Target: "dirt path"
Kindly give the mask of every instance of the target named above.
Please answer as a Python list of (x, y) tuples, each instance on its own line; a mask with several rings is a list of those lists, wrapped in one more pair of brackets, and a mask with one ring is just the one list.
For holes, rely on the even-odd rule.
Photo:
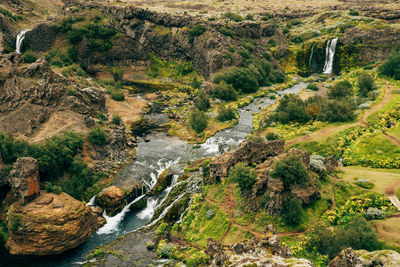
[(265, 238), (267, 236), (263, 233), (255, 230), (250, 228), (251, 227), (241, 225), (236, 222), (234, 218), (234, 207), (233, 188), (233, 184), (228, 187), (227, 193), (225, 196), (223, 201), (224, 203), (223, 205), (219, 204), (213, 200), (207, 197), (205, 199), (209, 202), (218, 207), (228, 214), (231, 225), (227, 232), (225, 234), (223, 238), (225, 238), (229, 231), (232, 225), (233, 225), (242, 230), (247, 231), (251, 233), (258, 238), (261, 239)]
[(362, 125), (367, 126), (368, 124), (367, 120), (370, 115), (374, 112), (380, 109), (389, 103), (392, 95), (391, 93), (392, 87), (388, 81), (386, 84), (386, 89), (383, 97), (381, 101), (376, 104), (369, 109), (365, 111), (361, 118), (356, 122), (348, 124), (345, 124), (337, 126), (330, 126), (323, 128), (308, 135), (303, 136), (290, 140), (286, 142), (286, 146), (288, 146), (299, 143), (303, 142), (307, 142), (318, 141), (325, 138), (333, 135), (338, 132), (356, 126), (360, 126)]
[(386, 138), (390, 141), (395, 144), (399, 147), (400, 147), (400, 140), (393, 136), (386, 133), (383, 133)]

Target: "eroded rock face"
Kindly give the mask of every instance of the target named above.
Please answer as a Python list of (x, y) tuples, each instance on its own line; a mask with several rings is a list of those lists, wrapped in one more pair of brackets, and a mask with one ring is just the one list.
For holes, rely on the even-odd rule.
[(400, 266), (400, 255), (398, 252), (390, 250), (381, 250), (370, 252), (363, 250), (354, 250), (351, 248), (347, 248), (342, 251), (329, 263), (328, 267), (359, 267), (380, 266), (391, 267)]
[(160, 193), (166, 189), (171, 183), (173, 179), (174, 173), (174, 171), (172, 167), (168, 167), (157, 179), (157, 180), (156, 184), (153, 186), (152, 190), (149, 193), (149, 195), (156, 195)]
[(29, 157), (22, 158), (18, 158), (16, 162), (14, 163), (12, 171), (10, 172), (8, 180), (12, 190), (14, 197), (21, 201), (22, 204), (25, 204), (33, 199), (39, 195), (39, 177), (38, 162), (36, 159)]
[[(0, 90), (0, 131), (21, 135), (30, 136), (34, 135), (46, 121), (48, 121), (55, 112), (61, 112), (71, 110), (76, 113), (78, 118), (82, 115), (88, 115), (97, 116), (98, 112), (106, 112), (104, 92), (96, 88), (80, 88), (67, 79), (53, 72), (48, 62), (43, 58), (31, 64), (22, 64), (20, 55), (13, 53), (0, 56), (0, 82), (3, 90)], [(82, 118), (82, 125), (84, 128), (84, 122)]]
[(210, 163), (209, 168), (209, 174), (204, 179), (207, 184), (212, 184), (219, 181), (222, 177), (226, 177), (228, 174), (229, 168), (240, 162), (248, 164), (259, 163), (264, 161), (268, 158), (276, 156), (283, 153), (285, 140), (276, 140), (278, 141), (273, 141), (258, 143), (250, 141), (245, 142), (241, 144), (239, 148), (232, 152), (228, 152), (223, 154), (214, 161)]
[(122, 189), (114, 185), (109, 187), (102, 192), (96, 196), (95, 201), (96, 204), (105, 209), (108, 216), (112, 216), (116, 214), (121, 211), (126, 204), (126, 197), (123, 190)]
[(7, 214), (8, 227), (10, 236), (7, 241), (6, 245), (11, 254), (16, 255), (47, 255), (58, 254), (76, 247), (82, 244), (92, 235), (94, 231), (105, 223), (104, 219), (92, 212), (90, 208), (84, 203), (79, 201), (64, 193), (58, 195), (51, 193), (41, 192), (40, 196), (33, 201), (25, 205), (14, 203), (10, 208)]

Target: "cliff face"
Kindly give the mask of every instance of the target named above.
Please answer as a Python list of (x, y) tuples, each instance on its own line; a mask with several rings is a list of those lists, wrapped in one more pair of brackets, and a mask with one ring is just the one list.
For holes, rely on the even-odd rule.
[[(68, 130), (68, 121), (79, 124), (85, 128), (84, 116), (97, 116), (97, 112), (106, 112), (104, 92), (96, 88), (80, 88), (65, 78), (53, 72), (49, 64), (43, 58), (31, 64), (22, 64), (20, 56), (14, 53), (10, 53), (0, 57), (0, 94), (0, 131), (12, 133), (16, 135), (32, 136), (38, 132), (43, 124), (55, 116), (66, 118), (63, 123), (64, 130)], [(56, 132), (58, 125), (51, 125)]]

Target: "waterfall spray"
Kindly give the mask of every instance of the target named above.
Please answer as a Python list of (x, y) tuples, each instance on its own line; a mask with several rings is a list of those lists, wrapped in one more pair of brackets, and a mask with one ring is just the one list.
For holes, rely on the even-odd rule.
[(323, 71), (324, 74), (332, 74), (334, 57), (338, 38), (334, 38), (336, 39), (329, 40), (326, 47), (326, 56), (325, 63)]
[(29, 29), (25, 29), (21, 31), (17, 36), (16, 43), (16, 47), (15, 51), (19, 54), (21, 54), (21, 49), (22, 43), (25, 37), (25, 34), (29, 31), (31, 30)]

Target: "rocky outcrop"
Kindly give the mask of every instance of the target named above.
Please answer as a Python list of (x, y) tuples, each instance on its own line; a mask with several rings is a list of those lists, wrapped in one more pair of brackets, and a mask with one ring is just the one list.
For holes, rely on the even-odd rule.
[(123, 208), (126, 204), (126, 197), (124, 192), (122, 189), (115, 186), (111, 186), (106, 189), (97, 195), (95, 199), (95, 204), (105, 209), (107, 215), (109, 216), (113, 216), (122, 210)]
[(16, 255), (47, 255), (58, 254), (76, 247), (85, 242), (93, 233), (97, 228), (104, 224), (105, 220), (101, 217), (93, 213), (87, 205), (79, 201), (64, 193), (56, 194), (41, 192), (40, 196), (33, 201), (25, 205), (14, 203), (10, 208), (7, 214), (7, 220), (9, 232), (9, 238), (6, 245), (11, 254)]
[(2, 46), (4, 45), (9, 47), (13, 47), (15, 43), (15, 36), (17, 35), (17, 31), (15, 28), (11, 23), (9, 19), (2, 14), (0, 14), (0, 53), (3, 52), (4, 47)]
[(160, 193), (166, 189), (169, 185), (171, 185), (173, 178), (175, 174), (172, 167), (168, 167), (157, 179), (157, 180), (156, 184), (153, 187), (151, 191), (149, 191), (148, 195), (156, 195)]
[(242, 162), (247, 164), (260, 163), (271, 157), (273, 157), (283, 153), (285, 140), (276, 140), (278, 141), (273, 141), (257, 143), (258, 142), (249, 141), (242, 143), (239, 148), (232, 152), (225, 153), (209, 164), (209, 173), (204, 179), (205, 183), (210, 184), (220, 181), (221, 178), (227, 176), (230, 167), (233, 166), (239, 162)]
[(398, 252), (390, 250), (381, 250), (370, 252), (363, 250), (354, 250), (351, 248), (347, 248), (342, 251), (329, 263), (328, 267), (362, 267), (377, 266), (394, 267), (400, 265), (400, 255)]
[(14, 163), (12, 171), (10, 172), (8, 180), (13, 194), (16, 199), (20, 200), (21, 204), (26, 204), (27, 202), (32, 200), (39, 195), (39, 171), (38, 169), (39, 165), (37, 160), (28, 156), (23, 158), (18, 158), (16, 162)]
[[(97, 116), (98, 112), (106, 112), (104, 92), (96, 88), (80, 88), (67, 79), (53, 72), (48, 62), (43, 58), (31, 64), (21, 64), (21, 59), (19, 55), (12, 53), (0, 56), (0, 84), (3, 90), (0, 90), (0, 131), (7, 132), (20, 135), (31, 136), (39, 130), (42, 124), (49, 120), (55, 112), (62, 112), (70, 110), (76, 113), (77, 117), (81, 116), (83, 120), (83, 115)], [(84, 123), (82, 120), (82, 127)]]
[(28, 49), (33, 51), (42, 52), (50, 50), (57, 36), (53, 26), (46, 24), (42, 23), (38, 25), (35, 28), (30, 31), (26, 33), (24, 41), (22, 44), (22, 49), (24, 50), (28, 50)]
[(314, 266), (311, 262), (305, 259), (300, 259), (292, 258), (290, 248), (281, 246), (279, 237), (276, 233), (274, 228), (272, 225), (268, 225), (265, 230), (267, 237), (259, 242), (253, 239), (254, 240), (236, 243), (229, 247), (222, 246), (220, 242), (209, 239), (207, 245), (206, 253), (210, 256), (211, 262), (211, 266), (283, 266), (293, 266), (310, 267)]

